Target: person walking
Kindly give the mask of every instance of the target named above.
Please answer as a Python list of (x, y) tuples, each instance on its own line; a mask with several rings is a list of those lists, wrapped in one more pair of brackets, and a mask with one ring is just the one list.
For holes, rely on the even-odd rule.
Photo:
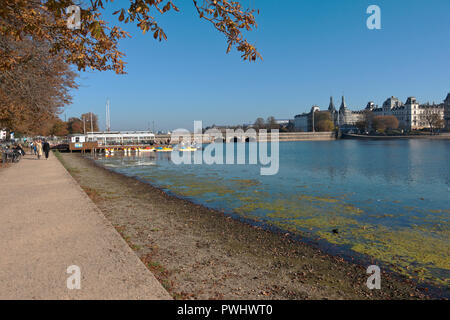
[(17, 144), (14, 149), (18, 151), (23, 156), (25, 156), (25, 152), (22, 147), (21, 144)]
[(49, 153), (50, 149), (50, 147), (49, 143), (45, 140), (44, 140), (42, 145), (43, 151), (45, 155), (45, 159), (48, 160)]
[(39, 139), (36, 143), (36, 150), (38, 159), (39, 161), (43, 153), (42, 144), (40, 140)]

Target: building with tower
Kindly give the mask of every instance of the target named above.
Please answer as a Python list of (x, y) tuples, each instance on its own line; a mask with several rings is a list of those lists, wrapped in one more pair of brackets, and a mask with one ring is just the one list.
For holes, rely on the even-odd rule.
[[(341, 104), (338, 111), (335, 107), (333, 97), (330, 97), (330, 101), (328, 111), (335, 126), (345, 131), (357, 130), (357, 123), (366, 120), (369, 113), (373, 116), (395, 116), (399, 123), (399, 128), (409, 131), (414, 130), (418, 130), (430, 127), (429, 120), (429, 116), (435, 114), (444, 122), (445, 128), (450, 129), (450, 92), (442, 104), (428, 103), (420, 104), (415, 97), (408, 97), (405, 103), (396, 97), (392, 96), (385, 100), (380, 108), (372, 101), (368, 102), (365, 108), (360, 110), (355, 111), (348, 108), (344, 96), (342, 96)], [(313, 112), (320, 111), (319, 106), (313, 106), (309, 113), (305, 113), (295, 116), (295, 128), (300, 131), (312, 131)]]
[(351, 130), (356, 128), (356, 123), (363, 120), (364, 116), (364, 111), (353, 111), (348, 108), (344, 96), (342, 96), (341, 104), (339, 110), (337, 111), (334, 105), (333, 98), (334, 97), (330, 97), (330, 103), (328, 109), (330, 113), (332, 121), (333, 121), (335, 126), (343, 129), (347, 129)]
[(444, 101), (444, 116), (445, 128), (448, 130), (450, 130), (450, 94), (449, 92), (445, 100)]

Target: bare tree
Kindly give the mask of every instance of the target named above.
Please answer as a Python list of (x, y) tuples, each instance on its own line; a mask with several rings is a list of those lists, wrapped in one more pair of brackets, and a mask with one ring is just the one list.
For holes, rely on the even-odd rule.
[(257, 118), (254, 124), (255, 129), (258, 130), (266, 128), (266, 124), (264, 120), (265, 119), (258, 117), (260, 118)]
[(87, 112), (89, 113), (82, 114), (81, 119), (85, 121), (86, 131), (94, 131), (94, 132), (99, 130), (98, 123), (98, 116), (95, 114), (91, 112)]
[(434, 109), (424, 110), (423, 115), (424, 119), (426, 120), (430, 128), (430, 135), (434, 134), (435, 129), (442, 128), (444, 124), (444, 122), (440, 114), (437, 110)]
[(267, 129), (279, 129), (280, 127), (276, 120), (273, 116), (269, 116), (271, 117), (268, 117), (266, 122), (267, 124)]

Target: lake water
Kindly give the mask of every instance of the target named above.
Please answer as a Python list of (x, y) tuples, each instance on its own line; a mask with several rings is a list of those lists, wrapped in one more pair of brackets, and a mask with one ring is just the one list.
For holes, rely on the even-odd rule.
[(100, 157), (95, 160), (113, 170), (129, 176), (133, 176), (198, 203), (291, 232), (317, 243), (324, 243), (347, 252), (371, 257), (401, 273), (419, 280), (441, 285), (448, 286), (450, 271), (450, 141), (424, 140), (360, 141), (356, 139), (318, 142), (280, 142), (280, 165), (278, 174), (273, 176), (260, 176), (260, 165), (175, 165), (170, 160), (170, 153), (150, 153), (141, 155)]

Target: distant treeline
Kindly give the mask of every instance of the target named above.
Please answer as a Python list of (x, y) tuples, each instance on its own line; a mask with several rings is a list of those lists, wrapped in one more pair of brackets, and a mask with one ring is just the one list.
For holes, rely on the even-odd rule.
[[(66, 122), (58, 118), (50, 129), (47, 135), (64, 136), (68, 134), (81, 133), (93, 131), (99, 131), (98, 122), (98, 116), (93, 113), (86, 113), (82, 114), (80, 118), (74, 117), (69, 118)], [(92, 118), (92, 123), (90, 122)]]

